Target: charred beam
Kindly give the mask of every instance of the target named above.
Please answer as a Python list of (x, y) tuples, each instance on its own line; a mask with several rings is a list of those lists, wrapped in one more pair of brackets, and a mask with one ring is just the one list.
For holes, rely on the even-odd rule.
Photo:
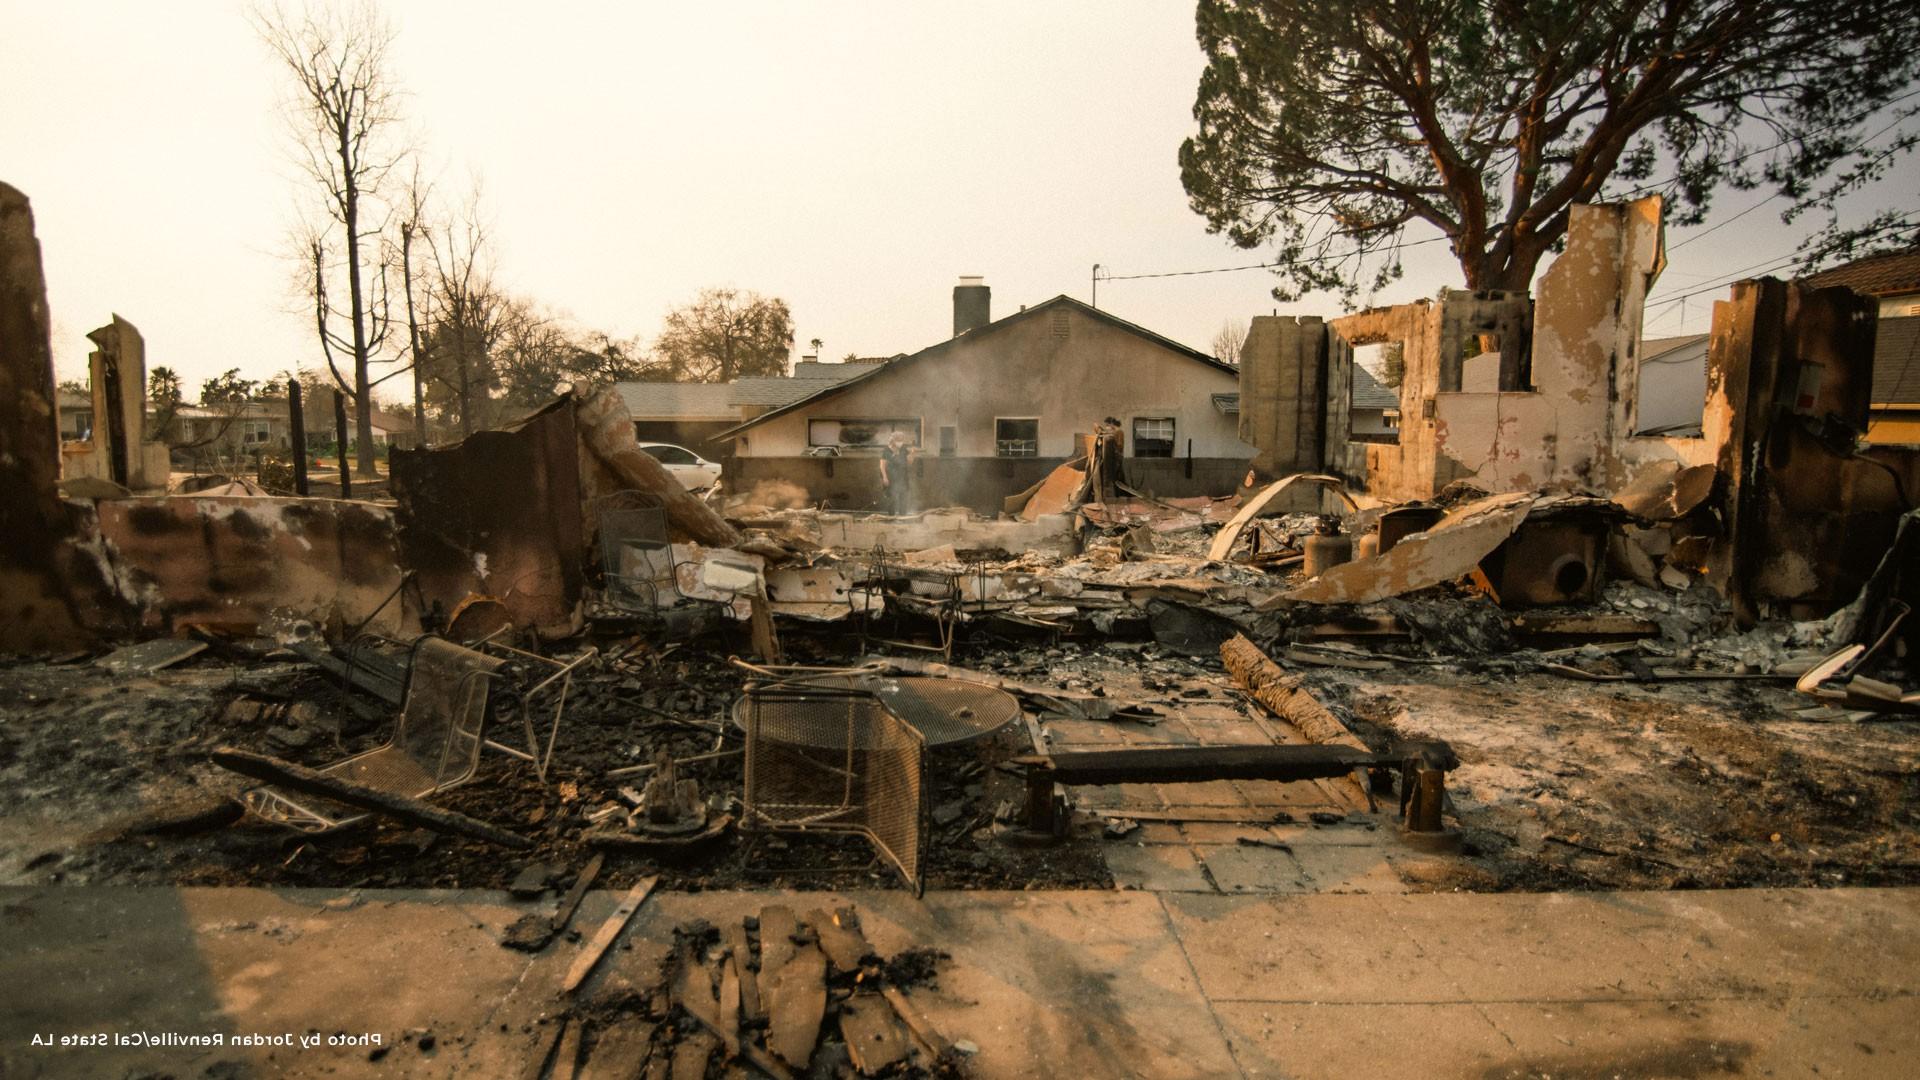
[(224, 746), (209, 755), (213, 763), (227, 770), (301, 793), (321, 797), (435, 831), (469, 837), (513, 849), (533, 848), (533, 840), (463, 814), (435, 806), (418, 799), (374, 789), (275, 758)]

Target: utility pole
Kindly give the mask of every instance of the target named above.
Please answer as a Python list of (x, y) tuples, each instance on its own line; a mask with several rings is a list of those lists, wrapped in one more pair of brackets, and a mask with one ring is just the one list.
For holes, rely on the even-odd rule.
[(1092, 268), (1091, 295), (1091, 306), (1097, 310), (1097, 287), (1099, 278), (1100, 264), (1096, 263)]

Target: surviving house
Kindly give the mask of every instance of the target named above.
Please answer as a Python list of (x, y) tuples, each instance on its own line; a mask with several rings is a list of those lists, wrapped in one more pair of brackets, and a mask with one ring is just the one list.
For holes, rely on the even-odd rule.
[(1874, 356), (1874, 372), (1866, 441), (1884, 444), (1920, 444), (1920, 245), (1905, 251), (1868, 257), (1807, 277), (1803, 283), (1815, 287), (1845, 286), (1875, 299), (1878, 304), (1878, 327)]
[(214, 406), (183, 404), (164, 412), (148, 406), (148, 422), (151, 428), (162, 432), (167, 442), (174, 446), (217, 446), (226, 451), (242, 452), (270, 447), (291, 446), (291, 424), (286, 400), (278, 399), (245, 402)]
[(90, 393), (76, 393), (60, 389), (57, 393), (57, 403), (60, 438), (64, 442), (84, 441), (90, 438), (93, 425), (93, 401)]
[(889, 360), (741, 423), (724, 434), (736, 444), (731, 478), (739, 491), (763, 481), (784, 481), (804, 487), (813, 499), (852, 509), (873, 506), (879, 493), (877, 452), (896, 431), (905, 434), (916, 449), (913, 502), (922, 507), (953, 505), (997, 512), (1005, 497), (1031, 486), (1059, 464), (1079, 455), (1080, 440), (1106, 417), (1118, 418), (1125, 438), (1127, 479), (1137, 489), (1163, 496), (1229, 492), (1239, 483), (1254, 450), (1240, 441), (1233, 409), (1238, 385), (1235, 367), (1064, 295), (992, 321), (987, 285), (965, 278), (954, 291), (954, 337), (918, 352)]

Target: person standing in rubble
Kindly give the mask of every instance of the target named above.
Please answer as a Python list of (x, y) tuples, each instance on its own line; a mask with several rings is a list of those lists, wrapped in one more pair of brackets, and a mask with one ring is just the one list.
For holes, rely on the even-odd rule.
[(1094, 454), (1099, 482), (1099, 496), (1104, 499), (1112, 499), (1117, 493), (1114, 485), (1127, 483), (1124, 471), (1125, 438), (1120, 422), (1116, 417), (1109, 416), (1096, 426)]
[(913, 451), (911, 438), (904, 432), (896, 430), (889, 437), (884, 447), (879, 461), (880, 473), (884, 494), (883, 506), (888, 513), (898, 516), (908, 514), (910, 507), (909, 487), (911, 458)]

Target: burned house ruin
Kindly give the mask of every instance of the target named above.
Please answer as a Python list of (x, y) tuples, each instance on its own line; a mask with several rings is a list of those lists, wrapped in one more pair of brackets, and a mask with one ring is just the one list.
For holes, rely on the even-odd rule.
[[(0, 1023), (0, 1073), (28, 1075), (1353, 1075), (1368, 1057), (1343, 1023), (1420, 1035), (1419, 1068), (1443, 1075), (1703, 1075), (1811, 1061), (1801, 1032), (1842, 1028), (1870, 1063), (1906, 1068), (1920, 849), (1914, 605), (1920, 604), (1920, 449), (1868, 442), (1877, 302), (1848, 288), (1770, 279), (1739, 282), (1715, 306), (1696, 423), (1668, 389), (1650, 423), (1642, 304), (1665, 264), (1658, 200), (1582, 207), (1536, 294), (1463, 292), (1332, 318), (1255, 316), (1237, 369), (1064, 295), (995, 320), (980, 280), (956, 288), (952, 339), (851, 373), (699, 395), (583, 387), (451, 445), (392, 448), (381, 482), (317, 494), (173, 493), (116, 381), (141, 381), (141, 337), (119, 316), (96, 333), (93, 440), (63, 450), (38, 243), (26, 198), (0, 184), (0, 397), (0, 692), (0, 982), (22, 987)], [(679, 398), (735, 450), (717, 487), (691, 492), (640, 444), (680, 430)], [(881, 461), (911, 472), (907, 513), (878, 512)], [(163, 1035), (59, 1043), (115, 1022)], [(1392, 346), (1396, 375), (1359, 359)]]

